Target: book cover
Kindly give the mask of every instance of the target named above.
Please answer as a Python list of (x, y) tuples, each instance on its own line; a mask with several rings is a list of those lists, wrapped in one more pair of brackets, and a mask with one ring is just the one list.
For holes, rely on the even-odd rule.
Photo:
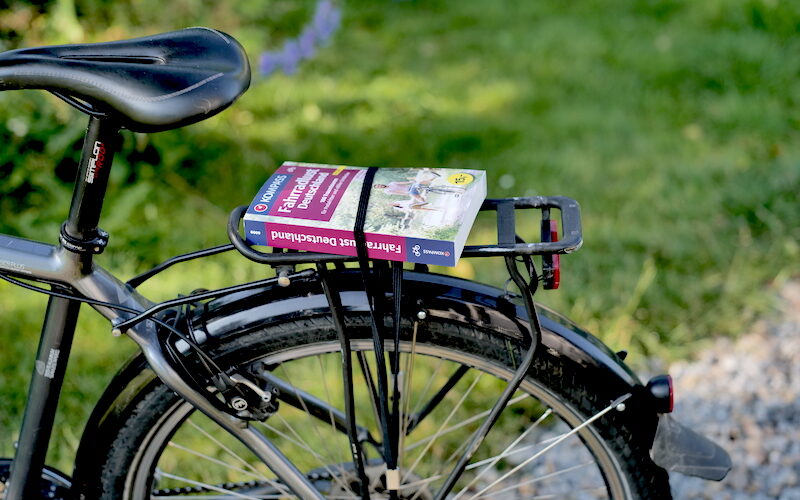
[[(379, 168), (373, 179), (364, 230), (370, 258), (449, 266), (454, 266), (463, 249), (467, 236), (486, 194), (485, 172), (478, 170), (434, 168)], [(255, 245), (356, 256), (356, 249), (353, 231), (359, 199), (367, 168), (359, 167), (286, 162), (264, 183), (244, 216), (245, 237), (250, 244)]]

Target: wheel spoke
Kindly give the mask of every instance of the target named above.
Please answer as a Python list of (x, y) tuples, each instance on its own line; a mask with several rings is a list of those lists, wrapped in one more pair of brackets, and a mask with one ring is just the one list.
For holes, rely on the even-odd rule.
[(233, 466), (221, 460), (219, 460), (174, 442), (170, 441), (167, 446), (169, 446), (198, 457), (221, 466), (229, 470), (237, 472), (266, 482), (280, 491), (285, 494), (290, 494), (287, 488), (283, 485), (260, 474), (257, 474), (241, 468)]
[(192, 427), (218, 446), (236, 460), (254, 473), (260, 475), (262, 474), (249, 462), (236, 453), (227, 446), (220, 442), (219, 440), (203, 429), (197, 424), (190, 419), (187, 421)]
[[(329, 461), (324, 459), (319, 453), (315, 452), (311, 446), (283, 416), (280, 412), (275, 414), (281, 422), (289, 431), (296, 438), (297, 442), (302, 443), (300, 446), (306, 450), (310, 451), (313, 457), (317, 458), (322, 466), (340, 486), (345, 487), (347, 486), (339, 480), (339, 475), (330, 468)], [(311, 425), (321, 443), (326, 443), (320, 434), (317, 426)], [(311, 418), (307, 408), (305, 408), (305, 414), (307, 418)], [(344, 470), (338, 465), (339, 474), (343, 474)], [(288, 375), (282, 365), (281, 366), (284, 376)], [(305, 407), (303, 399), (298, 397), (302, 406)], [(325, 445), (326, 453), (330, 454)], [(337, 467), (336, 462), (332, 466)]]
[[(187, 497), (186, 495), (159, 495), (157, 496), (152, 496), (150, 500), (179, 500), (188, 498), (191, 500), (222, 500), (220, 495), (192, 495)], [(286, 495), (260, 495), (256, 497), (251, 497), (260, 500), (272, 499), (276, 500), (286, 498)]]
[[(338, 475), (337, 473), (332, 470), (328, 464), (326, 464), (326, 460), (313, 449), (297, 433), (282, 416), (278, 416), (282, 421), (298, 439), (295, 439), (271, 425), (261, 421), (261, 425), (265, 427), (287, 441), (302, 449), (318, 460), (322, 466), (328, 473), (331, 476), (332, 480), (338, 483), (340, 487), (347, 488), (347, 486)], [(340, 473), (344, 471), (341, 468)]]
[[(537, 483), (559, 476), (585, 468), (595, 463), (590, 461), (547, 474), (528, 480), (513, 485), (500, 490), (493, 491), (492, 495), (498, 495), (505, 492), (514, 490), (519, 488), (525, 486)], [(592, 489), (596, 489), (599, 487), (594, 487), (578, 491), (591, 491)]]
[(325, 465), (326, 460), (314, 450), (306, 443), (293, 438), (275, 427), (263, 422), (261, 425), (285, 440), (304, 450), (323, 464), (328, 472), (333, 476), (335, 476), (334, 472)]
[(437, 379), (444, 364), (444, 359), (440, 358), (437, 358), (438, 360), (433, 372), (429, 378), (424, 389), (422, 391), (420, 396), (414, 409), (413, 414), (418, 414), (422, 408), (422, 406), (426, 400), (432, 386), (433, 382)]
[(409, 411), (411, 404), (411, 393), (413, 386), (413, 379), (416, 356), (416, 345), (419, 322), (414, 320), (413, 326), (410, 352), (405, 355), (405, 377), (403, 389), (401, 396), (403, 398), (401, 406), (399, 439), (398, 448), (398, 469), (402, 470), (403, 463), (406, 457), (406, 451), (405, 447), (410, 421), (410, 416)]
[[(475, 421), (485, 418), (490, 412), (490, 410), (486, 410), (462, 421), (455, 425), (450, 427), (435, 435), (423, 438), (413, 443), (407, 447), (406, 452), (410, 451), (442, 435), (447, 434), (464, 427)], [(529, 397), (526, 393), (509, 401), (507, 406), (510, 406), (519, 402)]]
[(497, 484), (501, 482), (527, 465), (543, 455), (571, 436), (575, 434), (618, 406), (629, 398), (632, 394), (626, 394), (613, 402), (604, 409), (563, 435), (540, 451), (513, 468), (509, 471), (471, 497), (470, 500), (476, 499)]
[(412, 432), (415, 427), (428, 415), (435, 409), (452, 389), (469, 370), (469, 366), (461, 365), (456, 370), (439, 390), (425, 405), (419, 413), (414, 414), (413, 418), (409, 424), (409, 428), (407, 432)]
[(552, 414), (552, 410), (548, 409), (530, 426), (522, 433), (502, 452), (498, 455), (480, 462), (468, 465), (467, 468), (471, 465), (476, 467), (480, 464), (485, 463), (486, 465), (465, 487), (454, 496), (452, 500), (456, 500), (469, 488), (488, 472), (502, 459), (510, 455), (512, 451), (516, 446), (521, 441), (531, 432), (535, 429), (548, 417)]
[(327, 375), (326, 370), (323, 364), (322, 357), (318, 355), (317, 359), (320, 370), (320, 374), (322, 382), (328, 405), (328, 409), (329, 421), (331, 425), (334, 435), (338, 434), (338, 430), (336, 426), (334, 415), (332, 410), (333, 406), (333, 400), (331, 397), (328, 386), (328, 379)]
[[(159, 475), (163, 477), (194, 486), (203, 488), (232, 496), (236, 498), (241, 498), (251, 500), (262, 500), (263, 497), (257, 497), (246, 495), (210, 484), (175, 475), (161, 471)], [(152, 497), (157, 499), (158, 497)]]
[[(335, 458), (335, 454), (331, 452), (328, 441), (321, 433), (320, 428), (312, 423), (314, 419), (304, 401), (297, 391), (296, 395), (300, 401), (306, 420), (311, 420), (311, 427), (324, 450), (325, 454), (330, 458), (329, 463), (333, 461), (333, 466), (337, 468), (342, 477), (346, 477), (345, 471)], [(296, 437), (310, 447), (306, 441), (301, 438), (299, 433), (293, 428), (286, 419), (281, 416), (281, 420), (290, 430)], [(293, 380), (288, 375), (284, 366), (280, 366), (286, 381)], [(332, 473), (333, 477), (336, 477), (329, 468), (325, 462), (321, 462), (322, 466)]]
[(423, 457), (425, 457), (432, 444), (437, 438), (445, 433), (446, 426), (474, 389), (483, 374), (479, 372), (471, 384), (451, 411), (448, 416), (444, 420), (436, 433), (431, 437), (423, 450), (419, 455), (411, 467), (408, 469), (403, 477), (401, 482), (406, 481), (416, 468)]
[(529, 498), (529, 500), (541, 500), (560, 499), (560, 500), (572, 498), (579, 498), (574, 493), (597, 491), (605, 490), (605, 486), (600, 486), (596, 487), (592, 487), (571, 490), (569, 494), (560, 493), (537, 495)]
[(361, 371), (364, 378), (370, 399), (374, 420), (377, 426), (380, 426), (380, 419), (378, 398), (377, 391), (370, 367), (363, 351), (357, 351), (356, 353)]

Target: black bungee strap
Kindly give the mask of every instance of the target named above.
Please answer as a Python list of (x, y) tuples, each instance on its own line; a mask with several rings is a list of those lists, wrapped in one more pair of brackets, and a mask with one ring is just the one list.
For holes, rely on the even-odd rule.
[(368, 255), (364, 230), (368, 205), (373, 182), (376, 173), (378, 169), (377, 167), (369, 167), (366, 171), (359, 199), (354, 227), (353, 231), (357, 254), (363, 272), (364, 264), (368, 264)]
[[(374, 265), (370, 267), (366, 237), (364, 230), (370, 196), (377, 167), (369, 167), (366, 171), (359, 200), (353, 232), (360, 270), (369, 306), (372, 334), (376, 360), (380, 423), (383, 436), (383, 450), (387, 468), (387, 480), (391, 497), (396, 498), (397, 492), (388, 476), (397, 475), (398, 447), (399, 435), (395, 419), (399, 405), (395, 401), (390, 412), (388, 396), (388, 384), (383, 342), (384, 333), (383, 293), (379, 280), (380, 268), (385, 266)], [(399, 367), (399, 356), (398, 347), (399, 341), (400, 293), (400, 282), (402, 278), (402, 263), (394, 263), (392, 278), (395, 295), (394, 311), (395, 351), (391, 360), (395, 389), (397, 385), (397, 371)], [(399, 396), (395, 391), (395, 400)]]

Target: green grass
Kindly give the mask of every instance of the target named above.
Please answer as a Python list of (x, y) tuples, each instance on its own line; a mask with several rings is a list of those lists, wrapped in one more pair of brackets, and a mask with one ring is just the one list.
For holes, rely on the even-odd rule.
[[(741, 333), (758, 316), (769, 312), (772, 289), (800, 271), (799, 190), (800, 59), (800, 9), (788, 2), (715, 0), (696, 3), (632, 1), (554, 3), (549, 2), (349, 1), (343, 5), (343, 26), (330, 44), (292, 76), (255, 77), (250, 91), (227, 112), (190, 128), (148, 136), (128, 134), (114, 170), (102, 227), (112, 233), (111, 247), (98, 261), (128, 277), (173, 254), (223, 242), (227, 211), (247, 201), (282, 160), (386, 166), (438, 166), (488, 169), (491, 196), (563, 194), (582, 204), (585, 244), (579, 253), (563, 258), (562, 290), (538, 297), (596, 333), (614, 348), (634, 350), (633, 362), (649, 353), (672, 359), (688, 356), (711, 337)], [(51, 2), (42, 14), (20, 3), (0, 14), (0, 28), (8, 48), (47, 42), (105, 40), (200, 24), (217, 27), (238, 36), (255, 62), (260, 51), (275, 48), (298, 31), (313, 9), (313, 2), (211, 4), (186, 0), (175, 2), (175, 16), (157, 18), (153, 2), (77, 2), (78, 16), (63, 15), (70, 2)], [(0, 93), (0, 206), (2, 231), (52, 241), (64, 216), (85, 118), (53, 98), (37, 92)], [(131, 348), (129, 341), (113, 338), (94, 312), (83, 313), (61, 414), (71, 426), (58, 426), (52, 462), (67, 470), (82, 424), (99, 392)], [(4, 436), (16, 434), (44, 301), (2, 285), (4, 322), (0, 333), (6, 340), (0, 389), (6, 403), (0, 417)], [(228, 256), (170, 274), (149, 290), (162, 296), (263, 274), (253, 266)], [(501, 285), (500, 263), (464, 262), (456, 271)], [(476, 237), (488, 242), (494, 229), (484, 222), (475, 229)], [(0, 442), (0, 455), (10, 455), (11, 439)], [(198, 282), (184, 282), (186, 276), (203, 276)]]

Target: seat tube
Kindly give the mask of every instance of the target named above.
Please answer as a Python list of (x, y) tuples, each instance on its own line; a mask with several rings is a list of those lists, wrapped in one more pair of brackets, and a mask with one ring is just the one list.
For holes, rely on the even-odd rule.
[[(5, 500), (23, 500), (41, 497), (39, 486), (73, 338), (81, 302), (52, 296), (48, 303), (31, 381), (18, 443), (7, 486)], [(76, 259), (78, 272), (87, 273), (91, 271), (93, 255), (102, 252), (107, 242), (107, 234), (97, 228), (114, 153), (119, 143), (119, 126), (109, 119), (92, 116), (89, 121), (67, 221), (62, 225), (60, 243), (68, 252), (64, 257)]]
[(5, 496), (5, 500), (19, 500), (41, 498), (40, 480), (55, 416), (59, 396), (63, 382), (79, 311), (80, 302), (58, 297), (51, 297), (48, 304), (34, 368), (31, 381), (21, 430)]

